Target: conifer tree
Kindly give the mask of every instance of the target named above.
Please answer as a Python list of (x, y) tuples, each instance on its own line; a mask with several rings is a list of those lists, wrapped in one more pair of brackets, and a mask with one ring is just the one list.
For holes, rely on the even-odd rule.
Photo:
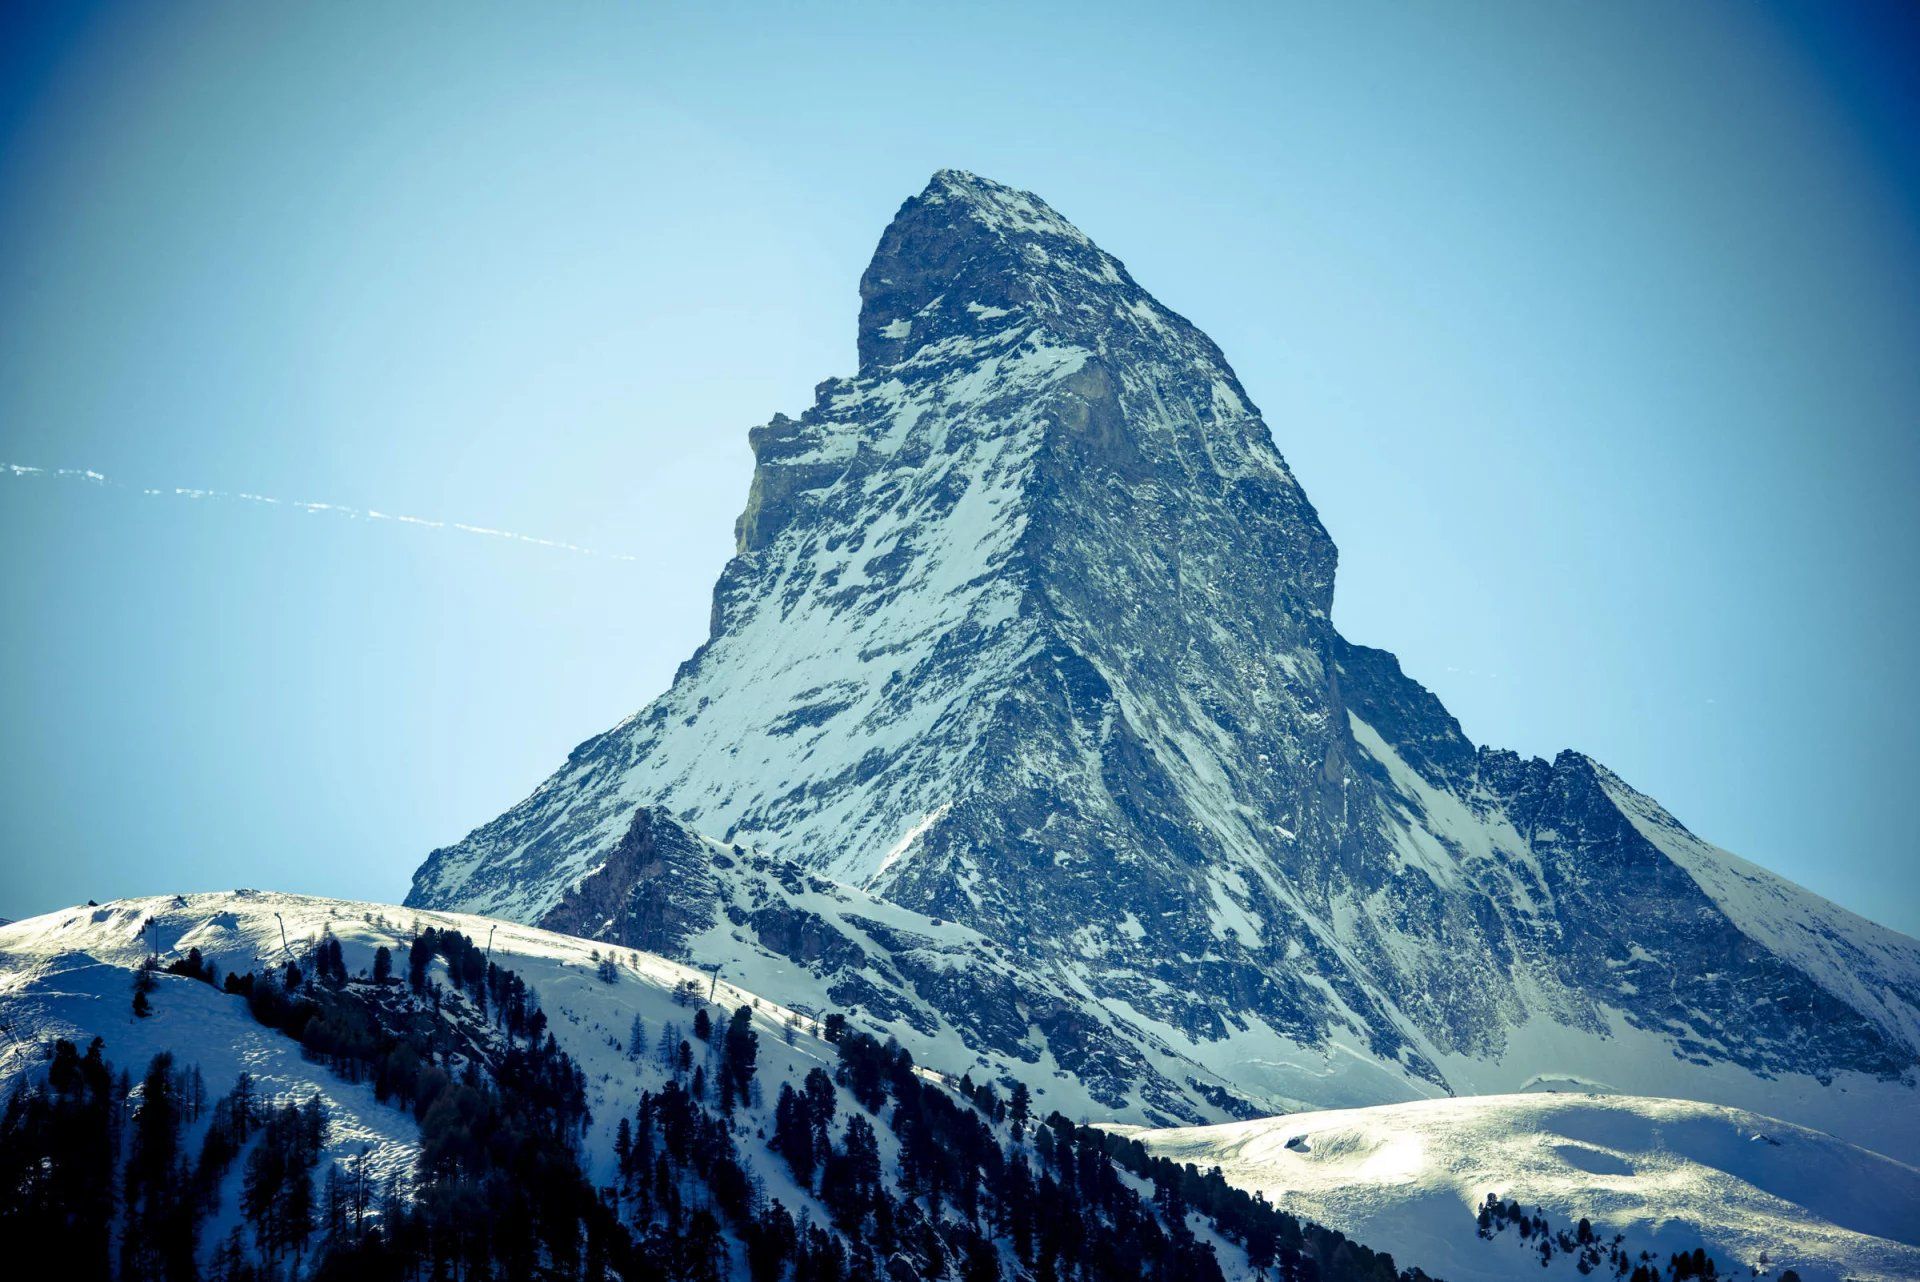
[(414, 937), (409, 949), (409, 987), (416, 994), (426, 993), (428, 971), (434, 953), (433, 932), (430, 930)]
[(150, 954), (136, 969), (132, 987), (133, 994), (132, 1005), (133, 1013), (140, 1018), (148, 1017), (152, 1010), (150, 995), (158, 985), (154, 974), (157, 968), (157, 959)]
[(743, 1005), (736, 1009), (729, 1022), (724, 1039), (725, 1066), (729, 1075), (743, 1094), (748, 1089), (756, 1070), (758, 1043), (758, 1036), (751, 1027), (751, 1014), (749, 1008)]

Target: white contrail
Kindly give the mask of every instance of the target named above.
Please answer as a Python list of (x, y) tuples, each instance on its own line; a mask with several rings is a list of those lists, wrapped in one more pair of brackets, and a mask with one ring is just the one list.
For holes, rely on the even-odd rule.
[[(249, 492), (230, 492), (188, 487), (155, 488), (141, 487), (138, 492), (146, 496), (241, 502), (282, 507), (310, 514), (329, 514), (357, 520), (383, 521), (434, 529), (445, 529), (604, 559), (630, 562), (639, 559), (629, 554), (606, 552), (564, 541), (547, 539), (511, 531), (453, 521), (444, 521), (316, 501), (286, 500)], [(117, 489), (131, 489), (92, 469), (37, 467), (14, 463), (0, 464), (0, 470), (16, 478), (70, 479)]]

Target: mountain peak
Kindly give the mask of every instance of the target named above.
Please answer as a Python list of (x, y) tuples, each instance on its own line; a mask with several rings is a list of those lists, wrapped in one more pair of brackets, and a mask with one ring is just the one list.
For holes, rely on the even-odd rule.
[(1057, 331), (1069, 314), (1083, 320), (1105, 309), (1086, 307), (1088, 291), (1117, 292), (1127, 300), (1141, 293), (1120, 264), (1038, 196), (960, 170), (942, 169), (896, 213), (861, 280), (862, 307), (858, 336), (861, 371), (898, 364), (930, 342), (1014, 316), (1014, 323), (1038, 321)]
[(1005, 235), (1051, 235), (1089, 245), (1087, 236), (1036, 195), (962, 170), (943, 169), (936, 172), (918, 198), (927, 204), (959, 206), (984, 229)]

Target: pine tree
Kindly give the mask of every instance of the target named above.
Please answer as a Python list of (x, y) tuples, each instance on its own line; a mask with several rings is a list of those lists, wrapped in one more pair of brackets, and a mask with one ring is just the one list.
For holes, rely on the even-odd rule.
[(740, 1006), (734, 1013), (729, 1022), (724, 1039), (724, 1047), (726, 1071), (743, 1093), (748, 1089), (756, 1070), (758, 1037), (751, 1026), (751, 1014), (748, 1007)]
[(370, 1210), (372, 1193), (367, 1176), (367, 1165), (370, 1154), (369, 1148), (363, 1144), (355, 1162), (350, 1207), (353, 1230), (356, 1241), (361, 1237)]
[(214, 1256), (212, 1275), (214, 1282), (244, 1282), (254, 1274), (249, 1266), (240, 1225), (236, 1223)]
[(322, 1195), (322, 1216), (325, 1234), (330, 1242), (338, 1243), (345, 1240), (350, 1221), (350, 1201), (347, 1182), (338, 1162), (329, 1164)]
[(797, 1241), (797, 1234), (793, 1220), (780, 1201), (775, 1199), (764, 1214), (755, 1220), (746, 1233), (748, 1271), (750, 1282), (778, 1282), (785, 1270), (786, 1262), (793, 1254)]
[(1026, 1124), (1031, 1116), (1031, 1095), (1024, 1081), (1017, 1082), (1009, 1098), (1007, 1109), (1008, 1116), (1012, 1119), (1012, 1137), (1016, 1143), (1022, 1141)]
[(661, 1066), (671, 1071), (676, 1067), (680, 1039), (678, 1027), (670, 1021), (663, 1025), (656, 1048), (656, 1057)]
[(157, 986), (155, 975), (157, 967), (157, 959), (150, 955), (136, 969), (132, 988), (133, 994), (132, 1005), (133, 1013), (140, 1018), (148, 1017), (152, 1010), (150, 996)]
[(426, 993), (428, 971), (434, 953), (433, 932), (430, 930), (414, 937), (409, 949), (409, 987), (416, 994)]
[(200, 1218), (180, 1148), (187, 1074), (175, 1071), (171, 1053), (155, 1055), (142, 1084), (124, 1185), (128, 1219), (122, 1241), (122, 1270), (129, 1275), (184, 1282), (196, 1276), (194, 1267)]
[(815, 1166), (814, 1129), (806, 1109), (789, 1084), (783, 1083), (775, 1107), (774, 1132), (769, 1145), (785, 1159), (797, 1182), (803, 1187), (810, 1187)]
[(342, 948), (338, 939), (329, 934), (321, 942), (314, 955), (314, 968), (322, 981), (336, 988), (343, 987), (348, 979)]

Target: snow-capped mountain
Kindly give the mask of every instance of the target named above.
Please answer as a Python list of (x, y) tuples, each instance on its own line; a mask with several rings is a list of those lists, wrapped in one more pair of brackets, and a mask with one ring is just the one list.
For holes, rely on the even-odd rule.
[[(1684, 1101), (1633, 1097), (1531, 1094), (1438, 1100), (1172, 1130), (1121, 1128), (1157, 1155), (1224, 1172), (1228, 1181), (1409, 1260), (1452, 1282), (1500, 1282), (1582, 1276), (1580, 1220), (1590, 1221), (1589, 1244), (1619, 1244), (1636, 1263), (1645, 1251), (1661, 1260), (1702, 1247), (1726, 1276), (1779, 1275), (1790, 1268), (1806, 1279), (1909, 1279), (1920, 1275), (1920, 1170), (1834, 1138), (1744, 1111)], [(1518, 1224), (1489, 1215), (1482, 1233), (1471, 1228), (1488, 1195), (1546, 1221), (1549, 1232), (1521, 1234)], [(1575, 1249), (1560, 1250), (1562, 1232), (1574, 1239)]]
[[(895, 216), (861, 282), (858, 373), (821, 384), (811, 409), (752, 431), (757, 468), (704, 644), (655, 703), (582, 746), (525, 801), (422, 864), (408, 903), (543, 922), (712, 964), (777, 955), (827, 984), (864, 985), (866, 1006), (919, 1016), (919, 1037), (961, 1036), (977, 1049), (1062, 1069), (1112, 1120), (1205, 1121), (1306, 1105), (1342, 1107), (1560, 1083), (1737, 1105), (1826, 1129), (1906, 1158), (1920, 1156), (1920, 946), (1710, 846), (1598, 763), (1571, 750), (1548, 762), (1476, 745), (1389, 653), (1350, 643), (1330, 623), (1336, 550), (1221, 352), (1038, 197), (944, 170)], [(827, 914), (794, 898), (812, 877), (839, 907)]]

